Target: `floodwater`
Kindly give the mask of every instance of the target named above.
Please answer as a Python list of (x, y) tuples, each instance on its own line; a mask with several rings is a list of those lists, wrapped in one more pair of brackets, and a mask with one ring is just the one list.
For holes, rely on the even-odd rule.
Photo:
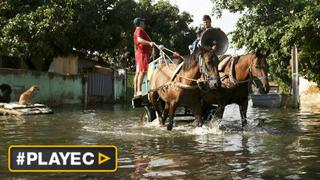
[[(19, 119), (11, 117), (0, 117), (0, 179), (74, 179), (206, 179), (320, 179), (320, 113), (310, 113), (306, 111), (257, 108), (248, 107), (248, 125), (244, 131), (240, 131), (240, 117), (237, 105), (230, 105), (225, 112), (225, 116), (221, 122), (216, 120), (208, 123), (202, 128), (193, 128), (191, 123), (181, 122), (176, 123), (172, 132), (167, 131), (165, 127), (160, 127), (156, 121), (151, 123), (144, 123), (140, 121), (142, 110), (135, 110), (125, 106), (109, 106), (84, 111), (79, 107), (62, 107), (55, 109), (55, 114), (51, 115), (29, 116)], [(50, 144), (65, 144), (84, 145), (88, 144), (101, 145), (117, 145), (119, 153), (118, 171), (114, 173), (10, 173), (7, 168), (7, 150), (9, 146), (15, 144), (29, 145)]]

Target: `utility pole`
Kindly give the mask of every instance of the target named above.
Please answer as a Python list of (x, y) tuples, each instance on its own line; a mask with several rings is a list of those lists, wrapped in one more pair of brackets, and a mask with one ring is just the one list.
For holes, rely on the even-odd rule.
[(299, 108), (300, 103), (299, 92), (299, 81), (298, 64), (298, 54), (297, 47), (295, 44), (292, 48), (292, 57), (291, 61), (292, 61), (291, 65), (292, 69), (292, 107), (295, 108)]

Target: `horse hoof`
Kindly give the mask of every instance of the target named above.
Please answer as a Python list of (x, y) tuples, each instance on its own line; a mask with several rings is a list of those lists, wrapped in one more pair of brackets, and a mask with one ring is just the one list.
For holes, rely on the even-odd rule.
[(226, 131), (227, 129), (227, 127), (223, 125), (220, 125), (219, 128), (219, 130)]
[(202, 124), (200, 123), (198, 124), (196, 124), (195, 127), (202, 127)]
[(198, 127), (202, 127), (204, 124), (204, 122), (200, 122), (198, 125)]
[(195, 127), (200, 127), (200, 123), (199, 122), (195, 122), (195, 121), (191, 124)]
[(165, 126), (165, 121), (161, 121), (160, 124), (161, 126)]
[(173, 124), (168, 124), (167, 126), (167, 130), (171, 131), (173, 128)]
[(242, 127), (245, 127), (247, 124), (247, 120), (243, 120), (242, 123)]

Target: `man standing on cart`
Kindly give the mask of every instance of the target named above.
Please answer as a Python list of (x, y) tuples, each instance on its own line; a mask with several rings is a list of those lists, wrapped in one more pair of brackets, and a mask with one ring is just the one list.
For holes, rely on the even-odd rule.
[(142, 95), (142, 91), (141, 88), (144, 77), (146, 74), (148, 70), (148, 64), (152, 51), (152, 47), (154, 46), (154, 42), (151, 41), (151, 39), (144, 29), (145, 27), (145, 20), (141, 18), (137, 17), (138, 18), (135, 18), (133, 22), (136, 27), (134, 34), (135, 55), (136, 69), (136, 73), (134, 79), (134, 95), (137, 96)]

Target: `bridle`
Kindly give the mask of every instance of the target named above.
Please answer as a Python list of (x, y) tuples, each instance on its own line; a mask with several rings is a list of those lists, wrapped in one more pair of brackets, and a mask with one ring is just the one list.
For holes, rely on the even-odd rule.
[[(255, 81), (256, 80), (264, 80), (268, 79), (267, 75), (259, 77), (255, 77), (254, 78), (252, 69), (253, 67), (253, 59), (252, 57), (250, 61), (249, 72), (249, 78), (248, 82), (251, 83), (253, 83), (258, 89), (258, 86)], [(258, 57), (259, 61), (260, 61), (260, 60)]]
[(208, 91), (204, 89), (203, 88), (200, 84), (206, 83), (210, 81), (216, 81), (216, 82), (220, 81), (220, 77), (219, 74), (213, 76), (209, 74), (210, 70), (210, 69), (204, 59), (201, 54), (197, 57), (199, 58), (199, 63), (200, 69), (199, 69), (201, 76), (202, 74), (203, 79), (200, 78), (197, 82), (199, 89), (203, 91)]
[(213, 76), (209, 75), (210, 68), (208, 66), (205, 62), (205, 61), (201, 55), (199, 55), (199, 60), (200, 72), (203, 76), (205, 81), (215, 80), (219, 80), (220, 79), (219, 75), (217, 75)]
[[(209, 71), (210, 73), (210, 69), (206, 63), (202, 56), (202, 54), (197, 54), (196, 56), (198, 57), (199, 69), (201, 75), (203, 75), (204, 79), (201, 77), (197, 79), (191, 78), (186, 77), (177, 73), (176, 76), (183, 79), (197, 83), (197, 85), (187, 85), (179, 82), (169, 81), (165, 83), (159, 87), (155, 89), (150, 90), (147, 92), (151, 92), (156, 91), (164, 87), (171, 85), (175, 85), (181, 88), (186, 89), (193, 89), (200, 88), (198, 89), (203, 90), (200, 84), (208, 82), (212, 80), (216, 80), (216, 81), (220, 80), (220, 78), (219, 74), (214, 76), (210, 76)], [(166, 50), (170, 52), (174, 52), (173, 51), (164, 47), (157, 45), (154, 46), (159, 49), (159, 50), (163, 56), (164, 57), (168, 57), (163, 59), (167, 59), (168, 58), (173, 64), (173, 62), (169, 56), (165, 54), (166, 53), (162, 50)], [(159, 58), (155, 60), (153, 61), (157, 61), (161, 59), (162, 58)], [(182, 59), (184, 59), (183, 57), (179, 55)], [(168, 64), (165, 60), (166, 64), (167, 66)]]

